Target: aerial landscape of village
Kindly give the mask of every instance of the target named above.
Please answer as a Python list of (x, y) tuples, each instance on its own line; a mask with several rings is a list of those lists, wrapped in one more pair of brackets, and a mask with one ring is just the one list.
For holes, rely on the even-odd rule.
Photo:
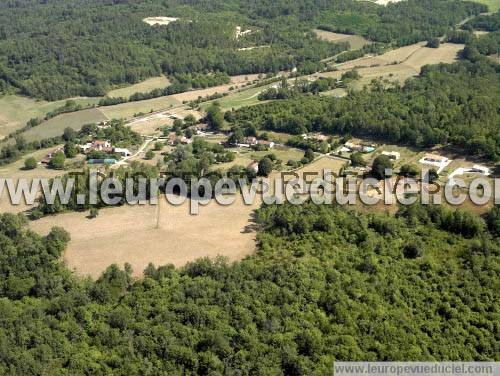
[(1, 0), (0, 13), (0, 375), (293, 375), (370, 374), (367, 370), (346, 371), (338, 366), (344, 362), (464, 362), (469, 372), (378, 371), (371, 374), (498, 374), (500, 365), (500, 0), (248, 0)]

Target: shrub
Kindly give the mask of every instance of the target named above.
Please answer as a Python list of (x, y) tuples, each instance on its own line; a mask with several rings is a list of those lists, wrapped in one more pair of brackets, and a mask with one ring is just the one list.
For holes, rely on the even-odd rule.
[(270, 159), (266, 157), (261, 160), (258, 165), (258, 174), (261, 176), (268, 176), (272, 171), (273, 167), (273, 163)]
[(56, 153), (55, 153), (49, 163), (49, 166), (54, 169), (62, 169), (64, 168), (65, 160), (66, 158), (64, 153), (62, 152), (58, 152)]
[(36, 168), (37, 166), (37, 161), (32, 157), (28, 157), (24, 162), (24, 168), (27, 170), (31, 170)]
[(366, 163), (361, 152), (355, 152), (357, 153), (353, 153), (350, 158), (351, 160), (352, 166), (365, 166), (366, 164)]
[(410, 245), (406, 245), (403, 251), (405, 258), (412, 259), (423, 256), (423, 250), (421, 246), (417, 244), (408, 244)]
[(99, 210), (98, 209), (93, 207), (92, 209), (91, 207), (89, 214), (89, 218), (94, 219), (92, 218), (96, 218), (99, 214)]
[(388, 156), (384, 155), (380, 155), (374, 160), (372, 168), (372, 174), (378, 179), (383, 179), (386, 177), (385, 170), (388, 169), (392, 169), (393, 167), (393, 163)]

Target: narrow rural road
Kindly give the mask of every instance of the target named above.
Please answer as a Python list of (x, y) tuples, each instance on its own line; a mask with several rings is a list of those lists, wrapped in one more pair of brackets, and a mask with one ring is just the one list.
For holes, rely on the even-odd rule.
[(149, 138), (145, 140), (145, 141), (141, 146), (136, 153), (130, 156), (124, 158), (112, 166), (114, 166), (118, 167), (125, 164), (129, 160), (136, 157), (137, 156), (142, 153), (147, 146), (155, 139), (153, 138)]

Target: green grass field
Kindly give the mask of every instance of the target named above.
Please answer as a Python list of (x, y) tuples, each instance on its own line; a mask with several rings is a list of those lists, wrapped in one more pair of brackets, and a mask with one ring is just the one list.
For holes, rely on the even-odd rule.
[(109, 91), (107, 95), (110, 97), (120, 97), (129, 98), (133, 94), (138, 93), (146, 93), (158, 88), (161, 89), (167, 87), (171, 82), (164, 76), (160, 76), (158, 77), (154, 77), (133, 85), (128, 86), (121, 88), (116, 89)]
[(499, 10), (500, 10), (500, 0), (473, 0), (476, 2), (484, 4), (488, 6), (490, 12), (495, 12)]
[(64, 114), (51, 119), (36, 127), (30, 129), (23, 133), (23, 136), (29, 141), (33, 140), (53, 137), (62, 135), (65, 128), (69, 127), (78, 130), (85, 124), (99, 122), (108, 119), (99, 109), (88, 109), (80, 111)]
[[(46, 114), (46, 113), (64, 105), (66, 100), (57, 101), (53, 102), (39, 101), (30, 98), (14, 95), (6, 95), (0, 97), (0, 137), (5, 136), (25, 126), (27, 121), (34, 117), (43, 118)], [(75, 98), (74, 100), (83, 106), (87, 106), (98, 102), (99, 98)]]

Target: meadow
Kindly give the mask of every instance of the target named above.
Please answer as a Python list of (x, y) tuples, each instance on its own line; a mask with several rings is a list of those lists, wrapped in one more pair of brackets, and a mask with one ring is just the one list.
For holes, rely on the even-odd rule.
[(35, 127), (31, 128), (21, 134), (29, 141), (59, 136), (63, 135), (64, 129), (68, 127), (78, 131), (84, 124), (95, 123), (108, 120), (107, 116), (97, 108), (92, 108), (75, 112), (63, 114), (53, 118)]
[(89, 275), (96, 278), (112, 263), (122, 264), (126, 262), (131, 263), (136, 277), (142, 276), (142, 272), (150, 262), (159, 265), (171, 264), (179, 266), (203, 257), (225, 256), (231, 261), (236, 261), (254, 252), (255, 246), (255, 232), (249, 229), (252, 223), (251, 215), (254, 207), (245, 205), (238, 195), (235, 204), (224, 207), (213, 201), (200, 209), (200, 215), (190, 215), (188, 201), (179, 206), (170, 205), (163, 195), (158, 206), (150, 205), (143, 205), (116, 207), (101, 210), (99, 216), (94, 219), (86, 219), (87, 213), (67, 213), (52, 217), (47, 217), (31, 223), (32, 228), (39, 233), (48, 233), (53, 226), (63, 226), (71, 235), (71, 240), (64, 255), (64, 260), (68, 268), (83, 276)]
[[(26, 97), (15, 95), (5, 95), (0, 97), (0, 139), (15, 131), (25, 126), (28, 120), (32, 118), (44, 118), (47, 113), (65, 104), (66, 100), (56, 101), (55, 102), (39, 101)], [(99, 101), (99, 98), (73, 98), (74, 101), (84, 107), (95, 104)]]
[(318, 37), (319, 39), (326, 40), (332, 42), (338, 43), (343, 42), (348, 42), (350, 45), (350, 50), (356, 50), (361, 48), (366, 45), (372, 43), (360, 35), (353, 35), (337, 33), (327, 31), (323, 30), (315, 29), (314, 32)]
[(121, 97), (128, 98), (132, 95), (136, 93), (146, 93), (151, 91), (154, 89), (162, 89), (170, 85), (168, 78), (162, 75), (162, 76), (150, 78), (136, 84), (123, 87), (112, 90), (107, 93), (107, 97)]

